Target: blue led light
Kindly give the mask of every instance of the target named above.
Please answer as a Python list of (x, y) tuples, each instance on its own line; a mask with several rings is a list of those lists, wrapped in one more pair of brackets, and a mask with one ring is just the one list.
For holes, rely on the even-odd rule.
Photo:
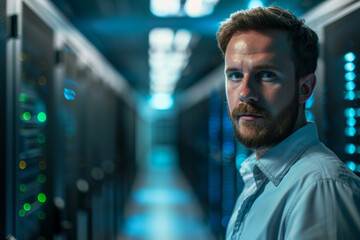
[(351, 161), (347, 161), (346, 164), (346, 165), (350, 170), (354, 171), (356, 168), (356, 164), (355, 163)]
[(352, 117), (350, 118), (348, 118), (346, 122), (348, 126), (353, 127), (356, 125), (356, 119)]
[(356, 146), (353, 144), (349, 144), (345, 145), (345, 152), (348, 154), (354, 154), (356, 151)]
[(356, 88), (356, 84), (355, 83), (351, 81), (352, 82), (347, 82), (345, 85), (345, 87), (347, 91), (351, 91), (355, 89)]
[(345, 70), (351, 72), (349, 71), (354, 71), (356, 67), (354, 63), (350, 62), (346, 63), (344, 66)]
[[(360, 117), (360, 108), (357, 108), (356, 111), (356, 116), (359, 117)], [(355, 113), (355, 110), (354, 111)]]
[(352, 81), (356, 78), (356, 74), (353, 72), (352, 71), (345, 73), (345, 76), (344, 76), (347, 81)]
[(345, 117), (354, 117), (356, 112), (355, 113), (355, 109), (353, 108), (346, 108), (344, 112)]
[(345, 134), (346, 136), (351, 137), (355, 136), (356, 132), (356, 129), (353, 127), (346, 127), (345, 130)]
[(350, 62), (354, 61), (356, 57), (354, 53), (353, 52), (349, 52), (344, 55), (344, 60), (348, 62)]
[(350, 101), (354, 100), (356, 96), (355, 93), (356, 92), (350, 91), (346, 93), (345, 99), (350, 100)]
[(75, 100), (76, 96), (76, 94), (74, 90), (66, 88), (65, 87), (63, 93), (65, 98), (70, 101), (73, 100)]

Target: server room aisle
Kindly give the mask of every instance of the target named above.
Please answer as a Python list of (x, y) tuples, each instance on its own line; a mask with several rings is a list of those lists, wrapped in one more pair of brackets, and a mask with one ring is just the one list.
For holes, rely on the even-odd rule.
[(162, 146), (158, 146), (152, 150), (146, 165), (139, 171), (130, 200), (126, 207), (125, 216), (125, 222), (122, 234), (118, 239), (125, 240), (200, 240), (210, 240), (214, 239), (209, 229), (204, 221), (204, 216), (201, 208), (189, 184), (184, 177), (179, 168), (177, 162), (177, 156), (175, 148)]

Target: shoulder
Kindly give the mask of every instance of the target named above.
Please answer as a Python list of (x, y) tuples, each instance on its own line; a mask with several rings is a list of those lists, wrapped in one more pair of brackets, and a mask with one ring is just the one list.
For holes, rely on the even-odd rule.
[(291, 168), (289, 172), (290, 173), (302, 176), (305, 180), (311, 181), (313, 186), (316, 183), (320, 184), (326, 182), (335, 182), (346, 185), (355, 191), (358, 196), (360, 196), (360, 178), (353, 173), (335, 154), (322, 143), (318, 143), (310, 147), (301, 155), (297, 161)]

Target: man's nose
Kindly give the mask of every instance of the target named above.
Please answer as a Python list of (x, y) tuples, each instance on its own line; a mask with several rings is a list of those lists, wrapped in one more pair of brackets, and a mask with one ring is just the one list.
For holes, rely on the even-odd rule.
[(238, 93), (240, 101), (246, 103), (254, 103), (258, 102), (259, 99), (257, 90), (255, 84), (256, 86), (255, 80), (248, 76), (244, 78), (239, 87), (239, 93)]

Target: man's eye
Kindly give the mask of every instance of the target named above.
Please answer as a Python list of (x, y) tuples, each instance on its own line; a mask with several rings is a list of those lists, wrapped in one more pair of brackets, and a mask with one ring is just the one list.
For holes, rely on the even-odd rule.
[(243, 74), (238, 72), (233, 72), (235, 73), (229, 73), (228, 76), (229, 79), (236, 80), (243, 78)]
[(274, 72), (269, 72), (265, 71), (264, 72), (260, 72), (259, 75), (259, 76), (261, 79), (270, 80), (276, 78), (276, 74), (272, 73)]

